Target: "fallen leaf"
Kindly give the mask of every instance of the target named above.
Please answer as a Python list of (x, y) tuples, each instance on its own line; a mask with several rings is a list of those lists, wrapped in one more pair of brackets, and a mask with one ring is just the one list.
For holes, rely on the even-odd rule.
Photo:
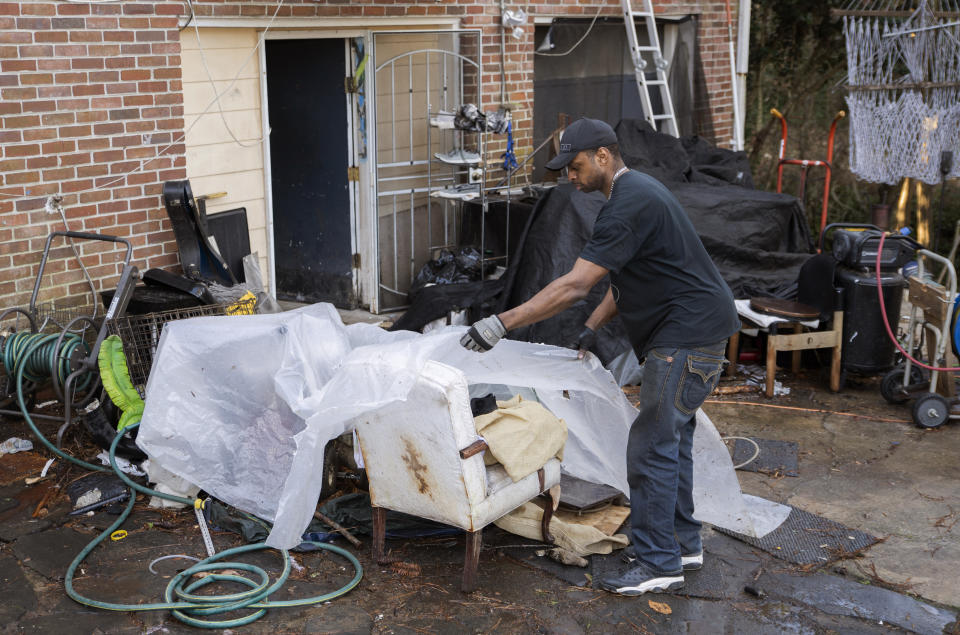
[(659, 614), (668, 615), (672, 614), (672, 608), (668, 604), (654, 601), (648, 600), (648, 606)]

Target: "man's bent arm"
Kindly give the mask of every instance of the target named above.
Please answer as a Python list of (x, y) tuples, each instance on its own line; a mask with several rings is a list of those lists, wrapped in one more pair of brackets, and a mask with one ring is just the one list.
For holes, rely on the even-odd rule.
[(603, 299), (585, 322), (585, 326), (596, 332), (618, 314), (618, 310), (613, 295), (611, 286), (607, 291)]
[(558, 278), (545, 287), (528, 301), (499, 315), (500, 320), (508, 331), (541, 321), (557, 314), (586, 297), (590, 290), (608, 273), (607, 269), (579, 257), (570, 272)]

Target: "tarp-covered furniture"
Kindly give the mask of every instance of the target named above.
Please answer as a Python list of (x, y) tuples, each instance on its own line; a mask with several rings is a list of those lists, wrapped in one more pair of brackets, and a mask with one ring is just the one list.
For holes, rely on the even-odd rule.
[[(473, 453), (468, 449), (479, 447), (466, 379), (461, 371), (440, 362), (428, 361), (417, 377), (406, 400), (371, 413), (357, 420), (356, 429), (368, 477), (373, 514), (373, 555), (378, 563), (385, 563), (385, 528), (386, 508), (459, 527), (467, 531), (466, 550), (462, 587), (465, 592), (473, 591), (481, 544), (481, 534), (484, 527), (558, 484), (560, 480), (560, 461), (552, 457), (537, 471), (515, 483), (500, 465), (485, 466), (482, 452)], [(545, 528), (554, 507), (548, 503)]]

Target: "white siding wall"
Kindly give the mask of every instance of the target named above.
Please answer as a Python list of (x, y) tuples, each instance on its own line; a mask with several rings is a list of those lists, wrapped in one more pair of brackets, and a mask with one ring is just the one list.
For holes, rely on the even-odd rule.
[[(268, 253), (261, 130), (261, 103), (259, 73), (259, 55), (251, 54), (257, 42), (258, 32), (251, 28), (199, 28), (199, 44), (196, 30), (188, 28), (181, 35), (185, 116), (187, 172), (195, 195), (227, 191), (227, 196), (208, 201), (207, 210), (210, 214), (240, 207), (246, 207), (250, 237), (251, 251), (258, 253), (265, 282), (269, 280)], [(216, 94), (228, 88), (232, 84), (232, 88), (219, 99), (223, 117), (215, 104), (204, 113)], [(207, 63), (204, 67), (200, 46)]]

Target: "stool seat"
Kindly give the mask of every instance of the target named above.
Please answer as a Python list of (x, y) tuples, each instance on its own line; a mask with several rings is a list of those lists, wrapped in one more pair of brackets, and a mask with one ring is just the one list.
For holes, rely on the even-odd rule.
[(816, 319), (820, 317), (820, 311), (811, 306), (794, 301), (777, 298), (750, 298), (750, 308), (755, 311), (767, 314), (794, 320), (801, 320)]

